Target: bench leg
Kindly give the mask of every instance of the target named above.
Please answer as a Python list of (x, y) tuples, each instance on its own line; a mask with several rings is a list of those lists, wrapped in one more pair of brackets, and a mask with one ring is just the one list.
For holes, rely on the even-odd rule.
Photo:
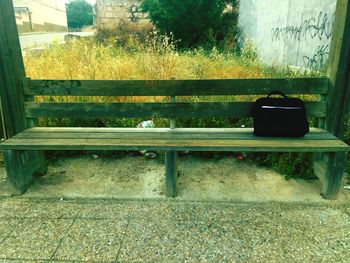
[(168, 151), (166, 152), (165, 161), (165, 166), (166, 186), (166, 196), (169, 197), (175, 197), (176, 195), (176, 186), (178, 171), (178, 152), (176, 151)]
[(7, 176), (7, 181), (13, 195), (22, 195), (26, 191), (28, 187), (34, 180), (34, 176), (42, 175), (47, 172), (47, 168), (46, 163), (43, 152), (33, 151), (8, 150), (3, 152), (5, 165)]
[(341, 153), (325, 153), (322, 160), (315, 160), (314, 165), (314, 169), (317, 176), (321, 181), (323, 185), (322, 192), (322, 196), (326, 199), (336, 200), (338, 196), (339, 192), (341, 188), (342, 179), (344, 174), (345, 163), (346, 161), (347, 153)]
[(37, 159), (37, 164), (36, 166), (38, 167), (33, 174), (35, 176), (39, 176), (37, 177), (44, 176), (47, 172), (48, 170), (47, 165), (47, 161), (45, 156), (44, 151), (33, 151), (33, 154), (37, 155), (35, 157), (36, 161)]

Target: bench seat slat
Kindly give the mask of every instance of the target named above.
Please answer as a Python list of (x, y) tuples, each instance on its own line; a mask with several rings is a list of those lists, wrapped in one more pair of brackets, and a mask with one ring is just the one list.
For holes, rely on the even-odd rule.
[(189, 128), (172, 130), (166, 128), (162, 129), (112, 128), (107, 129), (93, 128), (89, 128), (89, 132), (85, 131), (79, 132), (79, 128), (32, 128), (18, 134), (0, 145), (0, 150), (5, 150), (14, 149), (19, 150), (23, 149), (40, 150), (137, 150), (159, 150), (200, 151), (242, 151), (265, 152), (330, 152), (349, 151), (349, 146), (331, 134), (324, 130), (318, 129), (312, 129), (310, 133), (303, 138), (268, 138), (256, 137), (252, 135), (253, 130), (249, 128), (243, 129), (212, 129), (208, 128), (196, 129)]
[(327, 94), (329, 81), (325, 76), (321, 78), (282, 78), (240, 79), (194, 80), (31, 80), (29, 79), (25, 81), (24, 90), (25, 95), (79, 96), (195, 96), (218, 95), (265, 95), (270, 93), (271, 91), (278, 90), (287, 94)]
[[(243, 128), (239, 129), (233, 128), (228, 128), (223, 131), (219, 129), (204, 128), (200, 129), (192, 128), (178, 128), (173, 130), (166, 128), (145, 129), (125, 128), (91, 128), (87, 131), (81, 128), (32, 128), (17, 135), (13, 138), (20, 139), (77, 139), (81, 138), (88, 139), (144, 139), (191, 139), (196, 140), (201, 139), (242, 140), (255, 140), (258, 138), (252, 133), (252, 129), (248, 128)], [(321, 129), (314, 128), (305, 138), (309, 140), (333, 140), (337, 138), (335, 136)], [(280, 140), (280, 138), (270, 138), (270, 140)], [(296, 139), (290, 138), (284, 138), (287, 141)]]
[[(188, 118), (195, 117), (200, 118), (211, 117), (238, 118), (251, 117), (254, 103), (250, 102), (213, 102), (191, 103), (177, 102), (179, 103), (47, 103), (27, 102), (25, 105), (25, 113), (27, 118), (48, 117), (92, 118), (111, 117), (120, 118), (118, 117), (131, 118), (151, 118), (155, 117), (162, 118)], [(305, 103), (309, 117), (326, 117), (326, 102), (309, 101)]]

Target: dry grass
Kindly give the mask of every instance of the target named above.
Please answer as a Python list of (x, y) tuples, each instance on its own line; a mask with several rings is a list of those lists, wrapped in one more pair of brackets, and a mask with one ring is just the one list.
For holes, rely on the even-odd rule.
[[(143, 43), (131, 36), (123, 46), (117, 44), (117, 40), (112, 38), (101, 43), (93, 39), (83, 39), (71, 42), (65, 45), (53, 44), (49, 48), (39, 52), (28, 53), (24, 58), (27, 76), (33, 79), (70, 79), (93, 80), (103, 80), (110, 79), (114, 80), (165, 79), (218, 79), (251, 78), (272, 77), (277, 75), (275, 70), (268, 68), (257, 62), (255, 53), (250, 47), (243, 51), (243, 57), (230, 53), (221, 53), (216, 50), (206, 51), (202, 49), (186, 51), (177, 51), (171, 38), (164, 36), (159, 36), (151, 33)], [(146, 101), (140, 97), (135, 98), (77, 97), (55, 97), (50, 99), (58, 102), (65, 101), (95, 102), (130, 101)], [(279, 70), (278, 75), (289, 76), (294, 73)], [(225, 100), (233, 98), (204, 98), (208, 100)], [(160, 98), (147, 98), (155, 101), (164, 100), (161, 96)], [(242, 100), (247, 99), (236, 96), (233, 100)], [(48, 100), (41, 96), (38, 100)]]
[(93, 80), (112, 79), (116, 80), (129, 79), (169, 79), (174, 77), (178, 79), (211, 79), (234, 78), (256, 78), (264, 76), (262, 66), (252, 61), (245, 61), (232, 54), (224, 54), (216, 51), (208, 52), (201, 50), (196, 50), (185, 52), (180, 52), (176, 51), (173, 45), (166, 39), (157, 40), (151, 43), (141, 44), (134, 39), (130, 39), (127, 46), (123, 47), (116, 47), (112, 41), (106, 44), (100, 44), (92, 40), (84, 40), (74, 41), (66, 45), (55, 44), (41, 53), (29, 53), (24, 59), (27, 76), (33, 79), (82, 79)]

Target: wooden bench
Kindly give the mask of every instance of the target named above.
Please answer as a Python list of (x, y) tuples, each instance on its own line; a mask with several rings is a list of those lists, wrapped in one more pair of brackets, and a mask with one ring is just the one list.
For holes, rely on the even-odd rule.
[[(29, 182), (26, 178), (36, 171), (42, 174), (46, 172), (45, 167), (16, 167), (14, 161), (23, 150), (166, 150), (166, 196), (176, 197), (177, 151), (219, 151), (242, 152), (315, 152), (315, 170), (323, 185), (322, 193), (325, 198), (336, 199), (341, 183), (346, 155), (349, 146), (324, 129), (325, 118), (327, 117), (327, 99), (329, 78), (303, 78), (297, 79), (216, 80), (120, 81), (86, 81), (26, 80), (24, 84), (24, 95), (26, 99), (24, 106), (25, 116), (31, 128), (26, 129), (0, 144), (0, 149), (5, 151), (8, 179), (13, 188), (20, 193), (24, 192)], [(97, 118), (169, 118), (174, 120), (180, 118), (202, 118), (213, 117), (236, 118), (248, 118), (252, 116), (253, 95), (263, 96), (275, 90), (280, 91), (289, 95), (314, 95), (307, 98), (318, 98), (312, 101), (306, 101), (308, 116), (318, 120), (319, 125), (303, 138), (266, 138), (254, 136), (252, 128), (113, 128), (34, 127), (38, 117)], [(151, 99), (155, 96), (161, 96), (165, 98), (163, 102), (134, 103), (68, 103), (36, 102), (34, 96), (146, 96)], [(206, 97), (201, 96), (223, 96), (229, 101), (211, 102), (204, 102)], [(195, 96), (200, 102), (192, 102), (185, 96)], [(249, 101), (235, 101), (236, 95), (242, 100), (242, 94)]]

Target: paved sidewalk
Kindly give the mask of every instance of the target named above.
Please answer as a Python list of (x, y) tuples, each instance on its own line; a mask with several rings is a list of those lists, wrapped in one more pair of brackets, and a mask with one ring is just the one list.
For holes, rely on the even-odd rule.
[(0, 262), (79, 262), (83, 261), (94, 262), (350, 262), (350, 205), (315, 204), (247, 203), (213, 202), (192, 202), (155, 200), (151, 201), (111, 199), (80, 199), (68, 200), (29, 198), (0, 198)]

